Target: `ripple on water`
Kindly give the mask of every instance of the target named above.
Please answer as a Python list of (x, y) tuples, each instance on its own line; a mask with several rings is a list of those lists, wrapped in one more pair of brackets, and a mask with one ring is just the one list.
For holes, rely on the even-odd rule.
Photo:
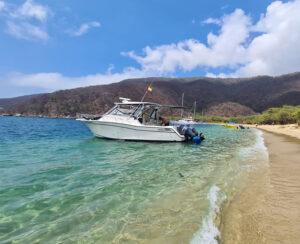
[(216, 216), (218, 211), (211, 205), (218, 204), (210, 199), (214, 193), (221, 196), (233, 190), (235, 180), (239, 172), (243, 172), (248, 165), (246, 161), (239, 160), (245, 153), (239, 154), (243, 148), (251, 148), (255, 142), (256, 134), (249, 130), (242, 132), (225, 129), (219, 126), (203, 125), (196, 128), (208, 138), (199, 146), (182, 143), (156, 143), (113, 141), (94, 138), (85, 126), (78, 121), (57, 119), (11, 118), (0, 118), (0, 132), (4, 139), (0, 141), (0, 241), (30, 243), (35, 241), (51, 243), (63, 242), (67, 243), (79, 241), (92, 242), (101, 240), (101, 243), (140, 241), (157, 241), (163, 243), (182, 243), (192, 239), (193, 235), (199, 230), (205, 221), (211, 225), (209, 213), (213, 211)]

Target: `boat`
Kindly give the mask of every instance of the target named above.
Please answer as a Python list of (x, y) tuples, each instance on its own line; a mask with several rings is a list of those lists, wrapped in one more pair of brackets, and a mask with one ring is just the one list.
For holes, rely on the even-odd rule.
[(162, 108), (182, 108), (177, 106), (166, 106), (155, 103), (147, 102), (134, 102), (127, 98), (120, 98), (121, 102), (117, 102), (113, 108), (112, 108), (102, 116), (92, 117), (83, 116), (77, 120), (84, 122), (96, 137), (121, 140), (146, 141), (177, 142), (191, 140), (197, 143), (205, 138), (197, 133), (194, 128), (170, 125), (166, 120), (161, 117), (160, 112)]
[(175, 122), (179, 123), (177, 124), (183, 124), (181, 125), (186, 124), (198, 124), (198, 123), (194, 121), (192, 117), (187, 117), (189, 118), (183, 118)]
[(225, 124), (224, 126), (223, 124), (223, 127), (233, 129), (240, 129), (238, 125)]
[(245, 129), (245, 127), (244, 126), (235, 124), (236, 123), (231, 121), (227, 124), (223, 125), (223, 127), (233, 129)]
[[(184, 113), (184, 105), (183, 107), (184, 99), (184, 92), (182, 95), (182, 104), (181, 115), (181, 119), (176, 121), (172, 121), (173, 124), (186, 125), (199, 124), (195, 121), (194, 121), (193, 117), (184, 118), (183, 111)], [(194, 103), (194, 117), (195, 119), (196, 104), (196, 100)]]

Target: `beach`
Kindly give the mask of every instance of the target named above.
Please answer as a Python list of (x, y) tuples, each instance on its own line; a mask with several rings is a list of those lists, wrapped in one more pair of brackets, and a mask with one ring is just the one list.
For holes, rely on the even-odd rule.
[(293, 137), (300, 139), (300, 126), (299, 126), (296, 124), (278, 125), (253, 125), (245, 124), (246, 127), (251, 127), (255, 128), (260, 129), (274, 133), (279, 134), (285, 135)]
[(266, 130), (275, 130), (276, 126), (258, 126), (264, 128), (263, 135), (264, 139), (269, 155), (269, 167), (257, 170), (249, 179), (243, 190), (236, 194), (235, 198), (229, 204), (224, 206), (221, 229), (222, 235), (222, 239), (224, 243), (298, 243), (300, 236), (300, 183), (299, 179), (300, 173), (300, 140), (293, 137), (278, 134), (282, 131), (288, 132), (293, 129), (277, 130), (277, 134), (268, 132)]

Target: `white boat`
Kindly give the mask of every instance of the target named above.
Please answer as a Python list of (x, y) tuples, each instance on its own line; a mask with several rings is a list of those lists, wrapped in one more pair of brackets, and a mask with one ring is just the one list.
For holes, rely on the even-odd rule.
[(188, 117), (190, 118), (182, 118), (181, 120), (175, 121), (179, 124), (198, 124), (198, 123), (194, 121), (192, 117)]
[[(191, 116), (187, 118), (184, 118), (183, 114), (184, 110), (183, 110), (184, 93), (182, 95), (182, 106), (181, 115), (181, 119), (177, 121), (172, 121), (172, 124), (186, 125), (197, 124)], [(195, 119), (196, 105), (196, 100), (194, 103), (194, 117)]]
[(186, 137), (182, 131), (180, 134), (180, 128), (177, 126), (164, 125), (159, 119), (160, 118), (159, 114), (161, 108), (180, 108), (182, 107), (168, 106), (164, 106), (159, 104), (147, 102), (133, 102), (125, 98), (119, 98), (123, 101), (117, 104), (102, 116), (95, 119), (84, 118), (78, 119), (86, 124), (96, 137), (100, 137), (112, 139), (142, 141), (153, 141), (176, 142), (185, 141)]

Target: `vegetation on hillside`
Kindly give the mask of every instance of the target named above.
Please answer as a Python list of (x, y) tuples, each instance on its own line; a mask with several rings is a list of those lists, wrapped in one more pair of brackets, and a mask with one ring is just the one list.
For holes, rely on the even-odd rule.
[(209, 117), (205, 117), (203, 118), (199, 116), (196, 116), (196, 119), (203, 120), (203, 119), (208, 122), (216, 122), (227, 123), (230, 121), (234, 121), (238, 123), (257, 124), (285, 124), (300, 123), (300, 105), (296, 106), (291, 106), (285, 105), (282, 107), (274, 108), (270, 108), (260, 114), (248, 116), (228, 117), (217, 116)]
[[(155, 102), (166, 105), (180, 105), (183, 92), (184, 94), (184, 106), (189, 109), (196, 100), (198, 112), (205, 111), (208, 116), (220, 115), (229, 117), (232, 116), (246, 116), (261, 112), (272, 107), (279, 107), (285, 105), (296, 106), (300, 104), (300, 72), (276, 77), (262, 76), (247, 78), (226, 79), (201, 77), (183, 78), (161, 78), (163, 77), (133, 79), (107, 85), (92, 86), (67, 90), (63, 90), (52, 93), (39, 95), (30, 99), (25, 98), (0, 99), (0, 114), (6, 114), (26, 116), (47, 117), (75, 117), (77, 113), (86, 114), (103, 114), (113, 106), (115, 102), (119, 101), (119, 97), (125, 97), (130, 98), (134, 101), (140, 101), (149, 85), (152, 84), (153, 92), (146, 97), (144, 101)], [(280, 116), (284, 119), (284, 113)]]

